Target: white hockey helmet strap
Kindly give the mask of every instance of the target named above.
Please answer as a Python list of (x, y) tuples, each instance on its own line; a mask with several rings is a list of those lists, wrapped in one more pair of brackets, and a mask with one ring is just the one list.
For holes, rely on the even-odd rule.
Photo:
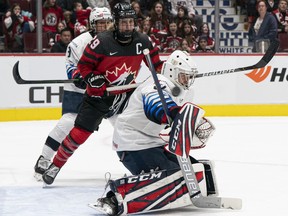
[(102, 20), (111, 20), (112, 22), (112, 16), (110, 10), (106, 7), (95, 7), (95, 9), (94, 7), (90, 13), (89, 20), (90, 26), (93, 30), (95, 28), (97, 21)]
[(178, 83), (183, 89), (187, 89), (193, 84), (195, 77), (198, 72), (196, 64), (192, 58), (188, 53), (184, 51), (176, 50), (169, 56), (166, 62), (164, 62), (161, 73), (166, 77), (174, 82)]

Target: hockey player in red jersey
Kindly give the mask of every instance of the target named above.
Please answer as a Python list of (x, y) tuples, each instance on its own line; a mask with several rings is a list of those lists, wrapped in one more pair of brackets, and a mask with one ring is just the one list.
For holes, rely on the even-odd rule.
[[(161, 100), (155, 86), (153, 77), (149, 77), (133, 92), (125, 109), (117, 118), (113, 137), (113, 145), (122, 163), (133, 175), (121, 178), (114, 181), (110, 180), (108, 183), (111, 189), (104, 198), (100, 198), (95, 204), (90, 204), (91, 207), (96, 209), (109, 215), (114, 215), (138, 213), (183, 207), (183, 206), (192, 205), (188, 192), (179, 164), (175, 155), (165, 149), (165, 145), (169, 142), (169, 135), (170, 127), (167, 128), (167, 118), (161, 105)], [(214, 127), (209, 120), (203, 117), (204, 111), (199, 107), (187, 101), (186, 94), (192, 94), (189, 88), (192, 84), (197, 73), (197, 67), (191, 56), (188, 53), (177, 50), (172, 53), (164, 64), (162, 69), (162, 73), (158, 77), (171, 118), (175, 121), (171, 127), (177, 126), (178, 121), (174, 119), (179, 115), (180, 111), (188, 107), (194, 110), (192, 119), (187, 118), (188, 131), (185, 135), (185, 140), (190, 138), (188, 135), (190, 131), (194, 135), (188, 148), (203, 148), (207, 141), (214, 131)], [(206, 160), (197, 160), (191, 157), (194, 169), (203, 196), (214, 195), (218, 195), (212, 163)], [(180, 89), (180, 93), (177, 97), (173, 96), (172, 90), (175, 85)]]
[(107, 31), (99, 34), (88, 44), (83, 54), (78, 63), (78, 68), (87, 85), (83, 101), (79, 112), (75, 121), (75, 125), (62, 143), (55, 156), (52, 163), (42, 176), (43, 180), (46, 184), (52, 184), (54, 180), (61, 168), (78, 147), (85, 142), (92, 133), (97, 130), (103, 118), (112, 116), (121, 112), (133, 90), (114, 92), (114, 95), (107, 95), (106, 87), (111, 86), (118, 86), (135, 83), (142, 60), (145, 60), (143, 50), (148, 48), (155, 68), (160, 72), (162, 65), (157, 48), (153, 46), (147, 35), (140, 33), (135, 30), (136, 24), (136, 14), (129, 3), (116, 3), (112, 13), (114, 20), (114, 26), (115, 30), (111, 31)]
[(34, 177), (38, 180), (42, 180), (42, 175), (47, 169), (51, 163), (51, 160), (58, 149), (61, 143), (68, 134), (73, 127), (79, 108), (81, 104), (86, 87), (86, 85), (81, 76), (77, 67), (78, 62), (83, 53), (85, 48), (90, 41), (95, 37), (95, 35), (106, 30), (112, 25), (112, 17), (111, 13), (109, 9), (104, 7), (102, 8), (95, 7), (91, 12), (89, 18), (90, 30), (82, 34), (77, 37), (68, 45), (66, 53), (66, 71), (68, 79), (78, 79), (73, 83), (64, 83), (64, 90), (62, 106), (62, 116), (55, 127), (50, 132), (44, 143), (41, 154), (38, 159), (34, 167), (35, 172)]

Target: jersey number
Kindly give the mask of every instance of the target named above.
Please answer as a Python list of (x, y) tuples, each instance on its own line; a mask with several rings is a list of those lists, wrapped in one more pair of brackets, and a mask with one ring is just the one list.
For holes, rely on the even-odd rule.
[(71, 48), (72, 47), (68, 46), (68, 51), (67, 49), (68, 57), (69, 59), (71, 56)]
[(98, 38), (96, 36), (93, 41), (92, 40), (90, 47), (92, 48), (90, 49), (95, 49), (99, 44), (100, 42)]

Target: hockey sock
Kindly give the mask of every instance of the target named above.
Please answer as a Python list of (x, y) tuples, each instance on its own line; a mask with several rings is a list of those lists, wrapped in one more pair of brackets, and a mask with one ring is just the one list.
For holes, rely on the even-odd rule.
[(78, 147), (85, 142), (92, 133), (82, 129), (78, 127), (74, 127), (70, 132), (68, 136), (64, 139), (59, 148), (56, 155), (55, 156), (53, 162), (57, 167), (61, 168), (67, 161)]

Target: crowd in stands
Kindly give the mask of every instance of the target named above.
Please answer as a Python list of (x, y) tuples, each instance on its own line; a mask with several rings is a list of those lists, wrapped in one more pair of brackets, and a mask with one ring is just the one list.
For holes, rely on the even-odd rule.
[[(184, 50), (190, 53), (213, 53), (215, 48), (215, 42), (210, 31), (208, 23), (204, 23), (201, 14), (197, 14), (191, 0), (161, 0), (157, 1), (147, 0), (121, 0), (131, 3), (137, 15), (137, 30), (150, 36), (152, 40), (162, 53), (170, 53), (177, 49)], [(106, 7), (110, 9), (117, 3), (121, 1), (117, 0), (42, 0), (42, 13), (43, 19), (42, 24), (43, 34), (47, 35), (48, 42), (44, 41), (43, 47), (52, 52), (59, 49), (52, 49), (53, 46), (64, 41), (67, 43), (80, 34), (88, 30), (88, 19), (92, 8), (97, 7)], [(37, 23), (36, 16), (36, 0), (0, 0), (0, 37), (5, 38), (5, 52), (25, 52), (25, 45), (22, 38), (27, 34), (32, 33), (36, 34)], [(236, 13), (240, 15), (246, 15), (247, 19), (249, 35), (251, 41), (255, 40), (255, 30), (253, 36), (253, 31), (255, 28), (255, 23), (259, 23), (259, 18), (258, 3), (262, 0), (235, 0)], [(267, 11), (271, 13), (275, 17), (277, 25), (277, 30), (276, 35), (288, 33), (288, 0), (265, 0), (267, 7)], [(62, 31), (70, 31), (70, 37), (63, 38)]]

